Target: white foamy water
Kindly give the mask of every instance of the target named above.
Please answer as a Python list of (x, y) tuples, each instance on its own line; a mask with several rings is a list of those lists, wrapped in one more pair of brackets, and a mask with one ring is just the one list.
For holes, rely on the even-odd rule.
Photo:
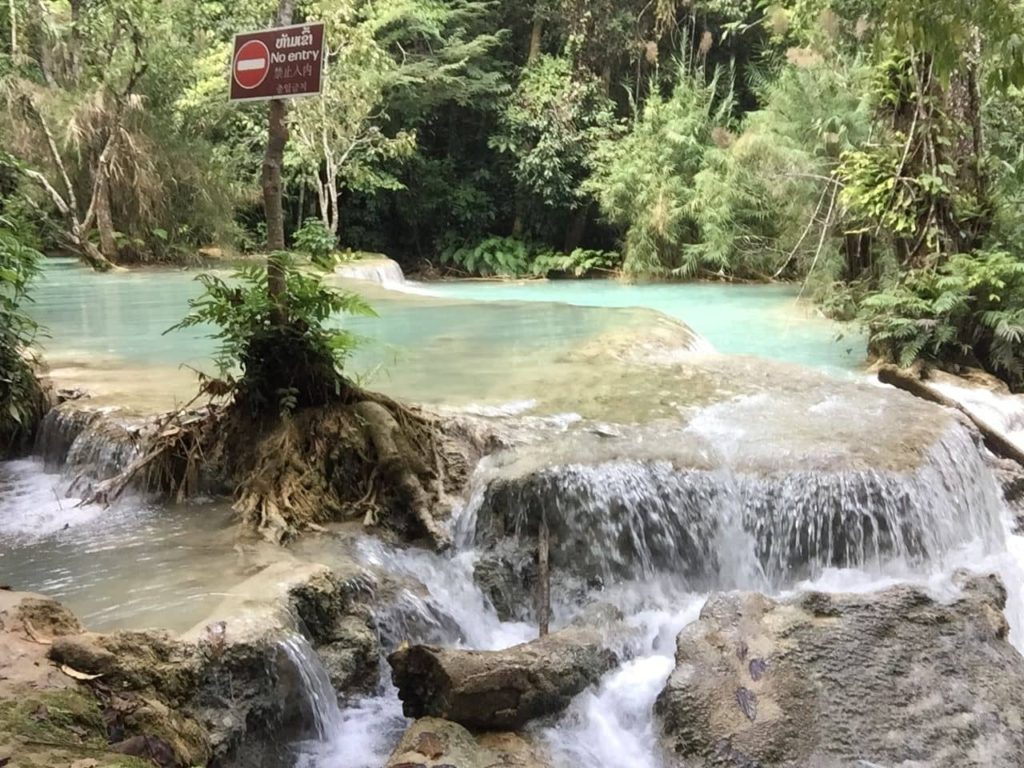
[(983, 388), (962, 386), (946, 383), (934, 383), (933, 388), (959, 403), (970, 412), (1000, 432), (1024, 451), (1024, 395), (1014, 395), (997, 393)]
[(34, 460), (20, 460), (0, 463), (0, 538), (8, 538), (22, 542), (43, 537), (96, 520), (104, 511), (97, 505), (79, 506), (80, 499), (65, 496), (67, 484), (61, 475), (43, 473), (41, 462)]
[[(965, 433), (957, 427), (939, 439), (918, 468), (886, 473), (803, 473), (792, 482), (835, 488), (809, 495), (784, 481), (776, 490), (724, 469), (709, 475), (711, 482), (729, 491), (706, 496), (697, 480), (672, 474), (672, 469), (637, 462), (569, 468), (561, 474), (546, 475), (537, 497), (568, 505), (563, 512), (567, 535), (597, 536), (603, 548), (627, 541), (613, 557), (625, 576), (589, 589), (589, 599), (617, 606), (640, 635), (634, 655), (584, 693), (559, 718), (530, 725), (528, 733), (549, 752), (554, 767), (611, 766), (618, 768), (667, 768), (661, 755), (652, 707), (674, 667), (676, 636), (686, 625), (697, 620), (709, 593), (693, 591), (678, 568), (653, 567), (649, 541), (666, 551), (683, 551), (679, 538), (693, 535), (693, 527), (669, 525), (664, 518), (681, 514), (683, 494), (671, 494), (674, 482), (697, 492), (699, 500), (710, 499), (715, 523), (706, 533), (714, 564), (712, 588), (760, 591), (781, 599), (806, 590), (840, 593), (880, 591), (898, 584), (916, 584), (944, 602), (960, 594), (954, 578), (959, 569), (1000, 575), (1008, 591), (1006, 612), (1012, 643), (1024, 653), (1024, 537), (1016, 535), (991, 473)], [(506, 467), (493, 459), (482, 464), (472, 497), (453, 523), (459, 553), (446, 558), (423, 552), (398, 552), (374, 542), (363, 547), (366, 558), (387, 571), (411, 575), (424, 583), (426, 593), (405, 595), (400, 601), (433, 618), (431, 628), (446, 645), (483, 649), (501, 648), (535, 637), (532, 625), (501, 622), (473, 581), (475, 530), (487, 503), (509, 503), (520, 510), (527, 496), (488, 501), (483, 480), (500, 476)], [(384, 764), (405, 723), (393, 689), (383, 684), (377, 696), (353, 704), (346, 712), (347, 723), (301, 768), (367, 768)], [(580, 609), (580, 593), (552, 595), (556, 623), (569, 622)], [(765, 531), (749, 513), (763, 509), (773, 517), (772, 547), (763, 546)], [(847, 404), (827, 399), (812, 404), (818, 417), (846, 412)], [(866, 532), (886, 530), (894, 531), (886, 549), (866, 545)], [(807, 560), (818, 563), (814, 568), (765, 571), (765, 564)], [(726, 466), (745, 443), (719, 435)], [(606, 537), (597, 528), (617, 515), (623, 520), (616, 536)], [(712, 417), (698, 423), (698, 429), (719, 430), (721, 421)], [(829, 541), (848, 536), (837, 558)], [(848, 527), (820, 521), (831, 517), (853, 521)]]
[(586, 691), (577, 698), (556, 726), (542, 729), (537, 735), (549, 748), (552, 757), (557, 766), (599, 766), (614, 765), (623, 768), (652, 768), (658, 765), (656, 732), (651, 712), (656, 699), (674, 668), (675, 638), (683, 628), (697, 619), (706, 597), (697, 595), (676, 597), (677, 609), (648, 609), (631, 616), (630, 623), (645, 633), (644, 653), (606, 676), (597, 688)]

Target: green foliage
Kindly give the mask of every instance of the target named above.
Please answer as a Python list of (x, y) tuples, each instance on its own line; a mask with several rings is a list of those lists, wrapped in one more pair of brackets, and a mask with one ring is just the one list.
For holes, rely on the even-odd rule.
[(532, 273), (538, 277), (545, 277), (554, 274), (568, 275), (577, 278), (593, 275), (608, 275), (617, 273), (621, 266), (622, 259), (618, 253), (608, 251), (578, 248), (567, 254), (548, 251), (541, 252), (536, 255), (531, 266)]
[(941, 178), (929, 175), (918, 178), (909, 177), (904, 173), (903, 154), (904, 137), (897, 136), (897, 141), (844, 153), (839, 175), (843, 183), (842, 199), (855, 221), (861, 222), (860, 231), (882, 230), (896, 237), (911, 237), (917, 232), (919, 220), (925, 216), (934, 198), (949, 192)]
[(38, 325), (24, 312), (31, 280), (38, 274), (41, 254), (26, 245), (12, 229), (9, 221), (0, 218), (0, 456), (14, 447), (14, 443), (30, 433), (35, 421), (41, 414), (41, 390), (33, 370), (29, 349), (39, 332)]
[(978, 365), (1003, 378), (1016, 388), (1024, 387), (1024, 262), (1005, 251), (955, 255), (937, 269), (910, 271), (891, 287), (861, 301), (861, 319), (867, 329), (872, 350), (885, 359), (907, 366), (919, 359), (940, 362), (960, 362)]
[(450, 248), (442, 253), (442, 263), (454, 266), (471, 275), (502, 278), (542, 278), (552, 274), (563, 274), (581, 277), (595, 273), (608, 273), (616, 271), (620, 264), (620, 257), (615, 253), (597, 250), (577, 249), (568, 254), (559, 253), (546, 248), (533, 245), (517, 238), (490, 237), (474, 245)]
[[(860, 145), (870, 133), (871, 118), (866, 99), (857, 89), (863, 79), (863, 68), (855, 61), (842, 61), (783, 67), (775, 80), (759, 87), (766, 106), (748, 116), (738, 137), (719, 131), (720, 145), (707, 151), (704, 168), (695, 178), (695, 192), (690, 207), (700, 231), (699, 242), (687, 247), (693, 259), (709, 268), (746, 278), (802, 275), (817, 253), (828, 204), (835, 191), (830, 179), (841, 151)], [(827, 230), (825, 243), (834, 236)]]
[(613, 120), (611, 103), (601, 92), (601, 87), (595, 77), (579, 78), (567, 57), (542, 56), (538, 62), (526, 68), (518, 87), (501, 112), (498, 132), (490, 137), (491, 147), (514, 158), (514, 177), (525, 195), (536, 197), (545, 206), (556, 209), (575, 209), (585, 202), (582, 183), (586, 176), (589, 158), (597, 141), (607, 136)]
[(702, 169), (716, 128), (723, 129), (729, 124), (733, 103), (731, 93), (717, 72), (709, 81), (702, 70), (692, 71), (680, 65), (680, 74), (670, 97), (662, 97), (655, 87), (646, 103), (637, 112), (629, 132), (621, 138), (609, 138), (600, 142), (595, 153), (595, 172), (587, 187), (594, 193), (605, 217), (624, 231), (625, 258), (624, 273), (632, 277), (696, 276), (709, 266), (701, 260), (699, 251), (685, 248), (698, 242), (699, 230), (691, 208), (696, 192), (696, 177)]
[[(190, 313), (170, 330), (197, 327), (213, 327), (210, 336), (219, 343), (214, 359), (222, 378), (237, 385), (239, 391), (265, 399), (276, 397), (282, 411), (292, 411), (297, 403), (308, 404), (317, 398), (305, 392), (296, 393), (289, 387), (274, 385), (268, 393), (267, 381), (280, 384), (281, 371), (267, 370), (278, 363), (300, 367), (299, 363), (313, 369), (326, 366), (328, 370), (313, 371), (313, 376), (334, 380), (334, 386), (340, 386), (344, 363), (358, 344), (358, 338), (350, 332), (333, 325), (340, 315), (374, 316), (374, 312), (360, 295), (325, 287), (319, 273), (299, 269), (287, 252), (271, 255), (286, 272), (286, 288), (282, 303), (287, 313), (281, 328), (272, 322), (275, 306), (267, 292), (267, 268), (261, 264), (243, 267), (226, 280), (214, 274), (202, 274), (197, 277), (204, 289), (200, 296), (190, 301)], [(304, 371), (291, 371), (291, 375), (303, 386)], [(241, 378), (235, 381), (235, 372), (241, 372)]]
[(307, 219), (294, 235), (294, 246), (297, 251), (307, 256), (314, 262), (320, 264), (327, 264), (336, 248), (337, 239), (319, 219)]

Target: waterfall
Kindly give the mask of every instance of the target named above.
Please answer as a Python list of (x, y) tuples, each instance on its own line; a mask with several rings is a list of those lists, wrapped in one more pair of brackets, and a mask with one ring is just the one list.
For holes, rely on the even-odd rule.
[(528, 547), (543, 514), (559, 544), (552, 556), (554, 569), (610, 584), (622, 579), (649, 579), (660, 573), (682, 576), (692, 588), (763, 588), (757, 575), (763, 573), (771, 585), (781, 586), (818, 575), (825, 568), (878, 568), (890, 561), (941, 561), (945, 555), (976, 539), (991, 549), (1003, 542), (1003, 506), (1000, 490), (967, 430), (954, 424), (925, 455), (919, 468), (907, 470), (871, 469), (744, 472), (732, 468), (704, 469), (679, 468), (669, 461), (616, 460), (602, 463), (552, 466), (494, 478), (467, 513), (475, 522), (475, 543), (485, 548), (511, 535)]
[(393, 288), (401, 286), (405, 283), (405, 277), (400, 265), (393, 260), (383, 258), (354, 261), (337, 267), (335, 273), (340, 277), (348, 279), (365, 281), (377, 284), (387, 288)]
[(38, 429), (34, 451), (35, 455), (41, 458), (47, 471), (59, 471), (65, 464), (72, 446), (77, 438), (82, 435), (99, 416), (99, 411), (82, 407), (78, 404), (72, 402), (63, 404), (51, 409), (44, 417)]
[(303, 701), (312, 718), (318, 740), (322, 742), (328, 740), (342, 728), (342, 716), (338, 705), (337, 696), (331, 684), (329, 676), (319, 657), (306, 639), (301, 634), (293, 633), (280, 640), (278, 645), (287, 657), (297, 676)]
[(46, 472), (62, 472), (74, 481), (71, 492), (82, 490), (82, 486), (114, 476), (137, 458), (139, 448), (135, 436), (139, 423), (118, 415), (116, 410), (90, 407), (78, 401), (70, 401), (53, 409), (44, 417), (37, 435), (35, 454), (42, 459)]

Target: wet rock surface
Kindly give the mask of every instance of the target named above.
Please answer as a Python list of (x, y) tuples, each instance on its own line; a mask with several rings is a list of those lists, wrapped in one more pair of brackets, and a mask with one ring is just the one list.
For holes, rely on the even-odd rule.
[(456, 723), (436, 718), (424, 718), (411, 725), (387, 763), (386, 768), (550, 768), (551, 764), (543, 752), (519, 734), (498, 732), (475, 735)]
[(155, 765), (126, 753), (110, 742), (106, 726), (106, 712), (90, 689), (49, 661), (47, 657), (51, 645), (83, 630), (77, 619), (57, 602), (37, 595), (0, 590), (0, 764), (9, 768), (69, 768), (73, 766), (95, 768), (139, 768)]
[(308, 737), (311, 724), (299, 671), (280, 643), (305, 628), (313, 644), (323, 648), (337, 691), (363, 691), (375, 682), (380, 653), (368, 608), (359, 600), (364, 594), (366, 574), (353, 564), (348, 570), (284, 561), (264, 569), (230, 595), (209, 621), (180, 637), (164, 631), (126, 631), (103, 634), (86, 632), (71, 613), (53, 600), (0, 590), (0, 758), (10, 757), (9, 766), (65, 768), (64, 755), (116, 755), (96, 762), (96, 767), (156, 765), (168, 767), (209, 765), (254, 767), (290, 765), (289, 746), (294, 739)]
[(441, 717), (471, 728), (498, 730), (516, 730), (535, 718), (557, 713), (565, 709), (576, 695), (594, 683), (617, 664), (617, 655), (607, 647), (604, 633), (587, 627), (571, 626), (540, 639), (499, 651), (470, 651), (418, 645), (400, 649), (389, 656), (393, 680), (399, 692), (405, 714), (410, 717)]
[(685, 768), (712, 766), (835, 766), (892, 765), (969, 768), (1009, 768), (1024, 764), (1024, 658), (1007, 642), (1004, 587), (996, 577), (959, 576), (963, 592), (947, 605), (915, 587), (903, 586), (868, 595), (803, 594), (781, 602), (751, 592), (712, 596), (698, 620), (678, 637), (675, 669), (654, 707), (670, 765)]

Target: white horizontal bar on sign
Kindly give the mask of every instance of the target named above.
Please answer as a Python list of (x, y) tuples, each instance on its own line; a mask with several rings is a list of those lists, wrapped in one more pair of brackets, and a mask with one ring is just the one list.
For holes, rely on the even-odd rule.
[(254, 59), (240, 60), (236, 68), (240, 71), (248, 71), (262, 69), (266, 66), (266, 58), (261, 58), (259, 59)]

